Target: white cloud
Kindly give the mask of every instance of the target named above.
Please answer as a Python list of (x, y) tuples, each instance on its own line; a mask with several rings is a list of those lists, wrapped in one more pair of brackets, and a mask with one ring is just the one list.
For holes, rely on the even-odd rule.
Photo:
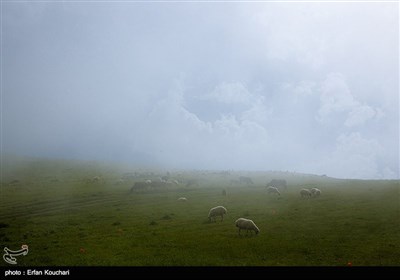
[(377, 162), (377, 158), (384, 154), (384, 148), (374, 139), (366, 139), (362, 137), (360, 133), (354, 132), (347, 134), (341, 134), (336, 140), (336, 149), (327, 157), (319, 163), (317, 169), (320, 174), (325, 173), (330, 176), (342, 178), (362, 178), (366, 179), (371, 178), (379, 178), (381, 176)]
[(343, 125), (350, 128), (353, 127), (363, 125), (369, 120), (374, 118), (379, 119), (383, 116), (382, 110), (378, 108), (374, 108), (366, 104), (361, 104), (361, 102), (354, 97), (342, 74), (338, 73), (330, 73), (325, 80), (321, 83), (320, 90), (320, 106), (317, 118), (321, 123), (326, 123), (333, 118), (337, 118), (339, 114), (342, 118), (346, 116)]
[(294, 93), (299, 97), (305, 97), (310, 96), (315, 94), (315, 92), (316, 82), (312, 81), (301, 81), (298, 85), (293, 88)]
[(325, 23), (329, 13), (321, 17), (321, 12), (316, 5), (307, 5), (303, 3), (299, 4), (293, 3), (288, 4), (284, 3), (278, 4), (274, 3), (273, 8), (270, 4), (258, 5), (256, 12), (250, 8), (251, 12), (252, 27), (256, 29), (261, 43), (264, 47), (264, 56), (269, 60), (280, 60), (285, 61), (294, 60), (298, 63), (314, 69), (319, 69), (326, 63), (326, 54), (329, 50), (328, 35), (323, 33), (318, 23)]
[(267, 122), (271, 117), (272, 113), (272, 109), (268, 109), (265, 103), (265, 98), (262, 96), (257, 96), (257, 99), (254, 101), (249, 109), (242, 112), (240, 119), (243, 121), (250, 121), (261, 124), (266, 124)]
[(231, 83), (223, 82), (217, 86), (211, 93), (205, 96), (205, 98), (217, 101), (222, 103), (231, 104), (238, 103), (247, 105), (251, 103), (252, 96), (243, 84), (239, 82), (235, 82)]
[(299, 106), (304, 107), (308, 107), (306, 106), (310, 104), (303, 104), (308, 101), (313, 101), (318, 99), (319, 90), (318, 89), (318, 84), (316, 81), (304, 80), (297, 83), (285, 83), (281, 88), (282, 93), (281, 94), (286, 96), (284, 98)]
[[(72, 150), (85, 159), (90, 155), (116, 160), (123, 158), (141, 161), (130, 154), (145, 154), (147, 159), (156, 159), (168, 166), (207, 168), (288, 169), (294, 168), (309, 173), (318, 171), (316, 166), (305, 165), (309, 162), (322, 163), (319, 170), (331, 176), (368, 178), (398, 176), (399, 109), (398, 94), (398, 3), (320, 3), (213, 3), (169, 5), (165, 13), (158, 13), (159, 5), (104, 5), (4, 3), (3, 8), (4, 97), (2, 142), (5, 151), (60, 156), (69, 156)], [(170, 86), (174, 76), (179, 78)]]
[(327, 76), (327, 78), (322, 82), (320, 90), (321, 91), (320, 98), (321, 106), (318, 112), (320, 117), (322, 120), (330, 115), (330, 114), (340, 112), (352, 110), (354, 107), (358, 105), (358, 102), (354, 99), (346, 82), (343, 75), (339, 73), (332, 73)]
[(372, 139), (370, 140), (363, 138), (359, 132), (353, 132), (349, 134), (344, 134), (340, 135), (337, 139), (337, 146), (336, 153), (342, 154), (344, 155), (349, 154), (356, 154), (364, 156), (374, 156), (382, 154), (383, 150), (381, 146), (377, 141)]
[(263, 99), (259, 97), (257, 102), (247, 110), (243, 111), (239, 118), (232, 114), (222, 115), (216, 120), (207, 122), (201, 119), (194, 113), (185, 107), (185, 88), (182, 81), (178, 81), (163, 99), (157, 101), (148, 115), (143, 121), (140, 133), (143, 139), (140, 145), (135, 146), (136, 151), (151, 151), (159, 163), (174, 165), (178, 167), (236, 168), (243, 169), (256, 168), (264, 164), (265, 157), (259, 157), (266, 154), (271, 146), (267, 131), (259, 122), (265, 117), (262, 103)]
[(397, 170), (397, 175), (392, 169), (388, 167), (385, 167), (382, 172), (381, 177), (383, 179), (394, 179), (399, 178), (399, 170)]
[(372, 109), (370, 106), (366, 105), (359, 105), (349, 112), (348, 117), (345, 122), (344, 125), (348, 127), (351, 127), (364, 124), (367, 120), (374, 118), (378, 114), (376, 110)]

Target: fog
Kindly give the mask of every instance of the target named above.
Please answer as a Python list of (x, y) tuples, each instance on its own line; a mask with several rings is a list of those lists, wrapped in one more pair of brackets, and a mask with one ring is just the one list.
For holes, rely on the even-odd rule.
[(171, 168), (296, 171), (343, 178), (380, 179), (399, 179), (399, 3), (188, 3), (56, 2), (2, 2), (2, 38), (1, 153), (27, 156), (125, 162)]

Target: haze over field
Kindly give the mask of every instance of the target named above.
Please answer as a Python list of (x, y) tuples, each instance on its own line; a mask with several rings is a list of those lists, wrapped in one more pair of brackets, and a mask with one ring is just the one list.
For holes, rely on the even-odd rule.
[(373, 179), (399, 179), (399, 3), (171, 3), (53, 2), (2, 2), (2, 59), (1, 154), (135, 162), (148, 165), (182, 168), (266, 170), (286, 170), (327, 175), (331, 177)]

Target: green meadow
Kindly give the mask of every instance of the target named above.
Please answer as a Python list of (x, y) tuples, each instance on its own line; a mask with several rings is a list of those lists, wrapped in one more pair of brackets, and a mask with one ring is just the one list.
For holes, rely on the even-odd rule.
[[(19, 250), (23, 244), (29, 245), (29, 254), (17, 257), (18, 266), (345, 266), (350, 263), (354, 266), (400, 266), (400, 189), (398, 180), (344, 180), (315, 175), (274, 171), (244, 172), (232, 172), (147, 169), (117, 164), (63, 160), (33, 159), (3, 157), (1, 171), (0, 238), (1, 249), (7, 247), (12, 250)], [(155, 181), (169, 173), (169, 181), (177, 180), (180, 184), (170, 183), (164, 187), (130, 191), (135, 182)], [(260, 229), (259, 235), (243, 232), (240, 236), (234, 222), (241, 217), (252, 219)], [(286, 179), (289, 187), (279, 195), (266, 193), (266, 184), (272, 179)], [(228, 211), (223, 221), (211, 222), (207, 218), (209, 209), (222, 204)], [(314, 198), (300, 198), (299, 190), (305, 188), (321, 188), (322, 196)], [(237, 183), (238, 176), (249, 176), (255, 184)], [(178, 197), (187, 197), (187, 202), (179, 202)], [(196, 180), (197, 184), (185, 185), (189, 180)], [(10, 266), (3, 259), (0, 266)], [(225, 188), (226, 196), (221, 194)], [(93, 180), (97, 176), (101, 179)]]

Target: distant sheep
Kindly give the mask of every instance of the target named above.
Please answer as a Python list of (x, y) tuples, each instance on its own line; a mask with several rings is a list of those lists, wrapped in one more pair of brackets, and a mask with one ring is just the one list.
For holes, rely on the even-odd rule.
[(130, 192), (130, 193), (140, 191), (146, 190), (148, 188), (148, 184), (144, 182), (135, 182), (133, 186), (131, 187)]
[(168, 182), (164, 182), (152, 181), (151, 183), (147, 183), (145, 182), (150, 188), (154, 190), (159, 189), (167, 188), (168, 184), (169, 184)]
[(227, 209), (225, 207), (221, 206), (217, 206), (215, 207), (210, 209), (208, 217), (211, 222), (212, 218), (213, 218), (215, 222), (217, 216), (221, 216), (221, 221), (223, 221), (223, 215), (226, 214), (227, 214)]
[(115, 185), (120, 185), (124, 183), (125, 181), (122, 179), (118, 179), (115, 183)]
[(267, 182), (267, 186), (272, 186), (277, 188), (279, 187), (283, 189), (283, 190), (287, 190), (287, 182), (286, 180), (275, 179), (271, 180), (268, 184)]
[(188, 199), (184, 197), (180, 197), (179, 199), (178, 197), (178, 201), (182, 202), (186, 202), (187, 200)]
[(158, 181), (163, 183), (166, 182), (163, 178), (159, 177), (158, 180)]
[(20, 181), (16, 179), (14, 180), (13, 180), (10, 182), (8, 183), (11, 185), (15, 185), (19, 183)]
[(240, 218), (235, 221), (236, 228), (237, 226), (239, 230), (238, 229), (239, 236), (240, 234), (242, 229), (247, 231), (245, 232), (247, 233), (250, 231), (254, 231), (256, 234), (257, 235), (260, 231), (258, 227), (256, 225), (252, 220), (243, 218)]
[(169, 175), (164, 175), (166, 176), (162, 176), (161, 178), (163, 182), (167, 182), (169, 179)]
[(95, 176), (92, 178), (92, 182), (96, 182), (100, 181), (100, 177), (99, 176)]
[(267, 193), (269, 194), (274, 193), (280, 195), (280, 192), (279, 191), (276, 187), (270, 186), (268, 187), (267, 188)]
[(304, 188), (300, 190), (300, 193), (301, 197), (311, 197), (311, 193), (310, 190), (306, 189), (304, 189)]
[(145, 183), (148, 184), (152, 184), (152, 181), (148, 179), (149, 180), (145, 180)]
[(249, 177), (244, 176), (240, 176), (239, 179), (239, 181), (242, 185), (242, 183), (247, 185), (254, 184), (251, 178)]
[(321, 194), (321, 190), (320, 190), (317, 188), (313, 188), (309, 191), (311, 192), (311, 196), (316, 197), (320, 196)]
[(174, 185), (179, 185), (179, 182), (178, 181), (174, 179), (173, 181), (172, 179), (172, 183), (176, 184)]
[(195, 186), (199, 186), (198, 180), (196, 179), (191, 179), (186, 183), (185, 187)]

